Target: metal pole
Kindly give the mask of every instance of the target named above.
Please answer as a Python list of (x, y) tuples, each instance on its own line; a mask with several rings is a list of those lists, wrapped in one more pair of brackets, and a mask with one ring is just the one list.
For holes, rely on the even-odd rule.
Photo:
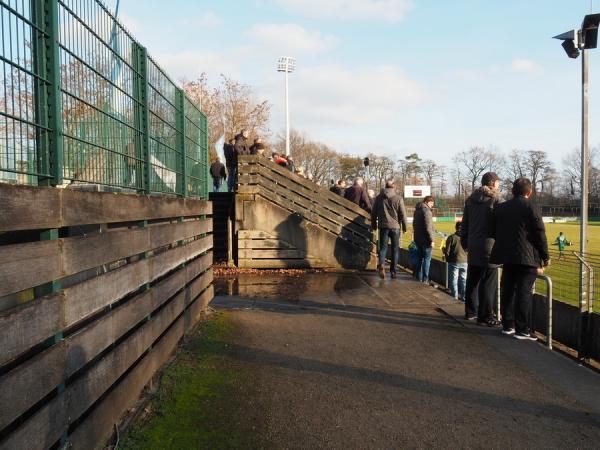
[[(587, 235), (588, 213), (589, 156), (588, 135), (588, 50), (582, 48), (582, 113), (581, 136), (581, 196), (580, 227), (580, 256), (585, 259), (587, 252)], [(579, 294), (580, 292), (579, 305), (581, 318), (582, 332), (583, 330), (583, 314), (587, 312), (587, 301), (588, 297), (587, 280), (587, 268), (583, 260), (580, 263)], [(579, 350), (581, 353), (581, 344)]]
[(290, 141), (289, 118), (289, 107), (288, 100), (289, 92), (288, 81), (289, 63), (286, 63), (285, 72), (285, 98), (286, 120), (286, 148), (285, 152), (286, 156), (290, 156)]

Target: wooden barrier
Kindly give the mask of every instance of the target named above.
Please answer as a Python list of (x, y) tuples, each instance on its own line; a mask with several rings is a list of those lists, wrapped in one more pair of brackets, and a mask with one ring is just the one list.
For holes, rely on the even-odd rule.
[(310, 267), (321, 268), (374, 269), (376, 264), (376, 255), (369, 214), (357, 205), (304, 178), (292, 173), (264, 158), (256, 156), (241, 156), (238, 161), (238, 189), (235, 208), (238, 257), (238, 266), (258, 268)]
[[(67, 443), (74, 448), (102, 448), (122, 415), (134, 404), (143, 388), (172, 353), (181, 337), (197, 323), (213, 295), (212, 278), (212, 210), (209, 201), (28, 187), (0, 184), (0, 244), (0, 284), (0, 449), (43, 449)], [(12, 306), (12, 297), (30, 299), (26, 303)], [(41, 240), (30, 241), (37, 234)]]

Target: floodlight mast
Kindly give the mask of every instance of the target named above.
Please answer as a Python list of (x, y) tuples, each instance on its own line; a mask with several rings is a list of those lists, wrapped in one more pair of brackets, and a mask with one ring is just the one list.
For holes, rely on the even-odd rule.
[[(553, 37), (563, 41), (563, 47), (570, 58), (576, 59), (581, 51), (582, 56), (581, 83), (582, 100), (581, 111), (581, 180), (580, 221), (580, 253), (582, 258), (586, 259), (587, 249), (587, 237), (589, 194), (589, 114), (588, 101), (589, 88), (588, 65), (589, 59), (588, 50), (597, 47), (598, 28), (600, 21), (600, 14), (591, 14), (585, 16), (580, 30), (572, 30)], [(584, 317), (589, 310), (589, 294), (586, 286), (587, 268), (582, 260), (580, 266), (579, 293), (579, 301), (580, 317)], [(580, 332), (578, 349), (580, 358), (586, 357), (581, 345), (581, 334)], [(586, 324), (582, 324), (582, 330), (586, 328)]]
[(279, 58), (278, 63), (278, 72), (285, 72), (285, 99), (286, 121), (286, 143), (285, 152), (286, 156), (290, 156), (290, 141), (289, 118), (289, 93), (288, 74), (293, 72), (295, 68), (295, 59), (291, 57), (284, 56)]

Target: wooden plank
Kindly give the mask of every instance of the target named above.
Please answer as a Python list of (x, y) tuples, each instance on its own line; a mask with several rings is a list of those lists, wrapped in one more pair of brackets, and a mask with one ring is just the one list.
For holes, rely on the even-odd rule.
[(193, 281), (190, 284), (186, 289), (186, 305), (190, 304), (193, 298), (194, 299), (208, 287), (212, 284), (213, 280), (213, 269), (211, 268), (204, 273)]
[(0, 429), (4, 428), (16, 419), (32, 406), (58, 386), (64, 380), (63, 373), (67, 358), (67, 345), (64, 341), (37, 355), (0, 378), (0, 405), (10, 405), (10, 407), (0, 407)]
[(209, 231), (211, 227), (210, 218), (202, 221), (191, 221), (160, 225), (148, 228), (114, 231), (86, 236), (3, 246), (0, 255), (0, 297), (80, 272), (179, 241)]
[(9, 245), (0, 247), (0, 297), (57, 279), (64, 275), (61, 265), (60, 250), (61, 240), (49, 240), (29, 243)]
[(143, 389), (150, 381), (154, 375), (170, 358), (184, 332), (184, 317), (181, 317), (169, 330), (154, 347), (116, 387), (92, 410), (90, 414), (73, 432), (68, 438), (69, 445), (75, 449), (96, 449), (105, 448), (105, 444), (114, 432), (114, 424), (120, 422), (120, 418), (131, 408), (135, 405)]
[(0, 232), (34, 229), (40, 229), (59, 228), (61, 225), (61, 198), (59, 189), (51, 188), (42, 188), (27, 186), (20, 186), (3, 183), (0, 183)]
[(64, 298), (63, 293), (56, 293), (0, 313), (0, 367), (65, 327), (62, 314)]
[(106, 223), (149, 220), (182, 216), (212, 215), (212, 205), (209, 201), (162, 196), (149, 196), (132, 194), (87, 192), (64, 189), (63, 194), (63, 226), (100, 223)]
[(276, 250), (254, 249), (238, 249), (238, 257), (244, 259), (303, 259), (307, 257), (307, 252), (300, 250)]
[(269, 249), (292, 250), (296, 248), (291, 245), (283, 240), (275, 239), (238, 239), (238, 249)]
[(214, 288), (211, 284), (201, 295), (196, 298), (186, 311), (185, 316), (185, 333), (188, 334), (192, 331), (205, 314), (208, 305), (214, 297)]
[(132, 194), (77, 191), (73, 189), (64, 189), (11, 185), (3, 183), (0, 186), (0, 232), (14, 230), (59, 228), (67, 226), (148, 220), (184, 216), (212, 215), (212, 205), (209, 201), (161, 196), (148, 196)]
[(276, 239), (276, 236), (271, 233), (265, 231), (259, 230), (238, 230), (237, 234), (239, 240), (254, 239)]
[(238, 259), (238, 267), (243, 268), (270, 269), (300, 268), (324, 268), (331, 267), (331, 265), (326, 264), (322, 261), (317, 259), (292, 259), (288, 260), (270, 259), (259, 260), (243, 259)]

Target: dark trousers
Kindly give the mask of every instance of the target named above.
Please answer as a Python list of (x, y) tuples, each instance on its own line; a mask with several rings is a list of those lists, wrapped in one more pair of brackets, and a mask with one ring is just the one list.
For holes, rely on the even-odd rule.
[(388, 243), (391, 239), (391, 260), (390, 271), (396, 273), (400, 243), (400, 229), (395, 229), (381, 228), (379, 231), (379, 258), (378, 263), (381, 267), (385, 264), (385, 260), (387, 255)]
[(221, 182), (222, 184), (222, 178), (220, 177), (213, 177), (213, 188), (214, 192), (220, 192)]
[(485, 266), (476, 266), (469, 263), (467, 271), (467, 277), (465, 297), (465, 313), (466, 317), (477, 316), (479, 321), (486, 321), (494, 317), (493, 311), (494, 301), (496, 299), (498, 284), (498, 269)]
[(501, 305), (502, 321), (504, 329), (513, 328), (519, 333), (530, 333), (532, 322), (532, 290), (535, 282), (537, 271), (535, 267), (516, 265), (504, 265), (501, 280)]
[(228, 192), (234, 192), (237, 180), (237, 166), (232, 166), (234, 167), (229, 167), (227, 168), (228, 174), (227, 180)]

